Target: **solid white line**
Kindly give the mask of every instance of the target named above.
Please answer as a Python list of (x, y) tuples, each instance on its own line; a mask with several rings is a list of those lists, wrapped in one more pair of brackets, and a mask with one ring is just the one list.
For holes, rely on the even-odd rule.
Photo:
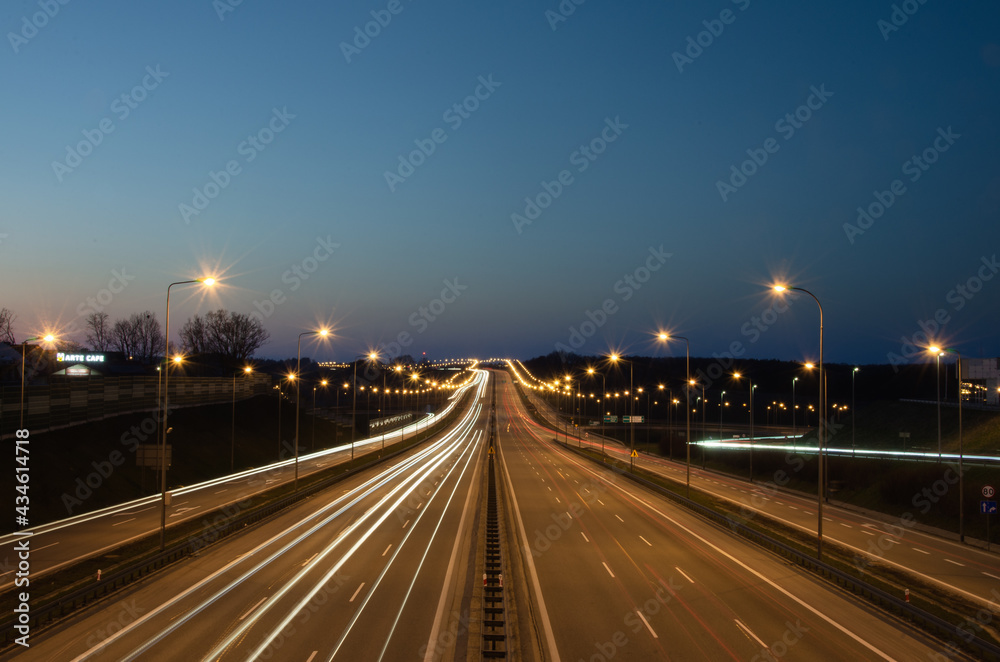
[(111, 525), (113, 527), (136, 520), (138, 518), (129, 518), (131, 519), (121, 521)]
[(390, 543), (385, 550), (381, 556), (384, 557), (388, 551), (389, 551), (392, 546), (392, 544)]
[(366, 582), (362, 582), (358, 587), (352, 596), (349, 600), (350, 603), (353, 603), (354, 600), (360, 592), (364, 586)]
[(655, 633), (646, 619), (643, 615), (641, 609), (636, 612), (647, 628), (650, 632), (654, 639), (658, 639), (658, 635)]
[(642, 536), (640, 534), (639, 538), (649, 546), (652, 547), (651, 543)]
[(738, 627), (751, 637), (760, 645), (762, 649), (768, 650), (767, 645), (748, 627), (744, 624), (738, 619), (734, 619), (734, 620)]
[(675, 566), (675, 568), (688, 582), (693, 584), (694, 582), (685, 572), (678, 567)]
[(240, 621), (244, 620), (244, 619), (261, 605), (268, 597), (264, 597), (257, 603), (246, 612), (237, 619)]
[(602, 562), (602, 564), (605, 568), (611, 577), (613, 578), (615, 577), (613, 573), (607, 565), (606, 562)]
[(943, 560), (954, 565), (962, 567), (966, 567), (963, 564), (946, 558)]

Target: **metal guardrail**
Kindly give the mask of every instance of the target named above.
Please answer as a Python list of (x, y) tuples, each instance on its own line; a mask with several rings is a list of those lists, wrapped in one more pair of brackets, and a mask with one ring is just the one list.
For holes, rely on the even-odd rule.
[[(27, 625), (33, 634), (39, 629), (80, 609), (179, 560), (198, 552), (206, 547), (204, 531), (153, 556), (106, 575), (94, 583), (32, 609), (27, 623), (20, 622), (16, 616), (0, 624), (0, 646), (7, 647), (21, 634), (14, 627), (18, 625)], [(223, 524), (210, 528), (213, 543), (264, 519), (286, 508), (300, 500), (327, 488), (349, 477), (373, 467), (400, 454), (412, 450), (413, 446), (407, 446), (344, 472), (331, 476), (297, 492), (265, 505), (260, 506)], [(428, 430), (429, 436), (436, 434), (440, 426), (448, 424), (448, 419), (444, 419)]]

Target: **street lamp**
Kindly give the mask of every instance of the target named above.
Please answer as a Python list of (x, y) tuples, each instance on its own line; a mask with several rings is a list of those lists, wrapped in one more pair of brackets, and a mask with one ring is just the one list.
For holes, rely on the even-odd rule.
[[(313, 410), (312, 427), (312, 436), (310, 448), (311, 452), (315, 450), (315, 425), (317, 416), (316, 413), (316, 393), (318, 386), (313, 386), (313, 405), (312, 412)], [(326, 387), (328, 383), (326, 379), (320, 381), (320, 386)]]
[[(750, 418), (750, 443), (749, 447), (750, 459), (750, 482), (753, 482), (753, 442), (754, 438), (753, 417), (753, 393), (756, 386), (752, 384), (752, 380), (747, 376), (749, 390)], [(738, 380), (744, 376), (739, 373), (734, 373), (733, 377)]]
[(22, 341), (22, 360), (21, 383), (20, 410), (20, 419), (19, 428), (24, 428), (24, 404), (25, 382), (25, 376), (26, 366), (25, 361), (27, 350), (27, 343), (36, 340), (41, 340), (47, 343), (53, 342), (55, 338), (51, 333), (43, 337), (34, 337), (26, 339)]
[(608, 358), (612, 363), (616, 364), (619, 362), (628, 363), (630, 368), (629, 410), (630, 420), (630, 457), (631, 463), (634, 467), (634, 458), (631, 457), (635, 451), (634, 424), (633, 400), (631, 396), (633, 383), (633, 362), (623, 359), (616, 354), (611, 354)]
[(796, 403), (795, 394), (795, 387), (797, 380), (798, 382), (799, 377), (794, 377), (792, 380), (792, 412), (793, 434), (793, 439), (797, 437), (796, 419), (795, 416), (797, 407)]
[[(851, 406), (852, 416), (852, 458), (855, 454), (856, 444), (856, 428), (855, 421), (856, 423), (855, 402), (855, 378), (860, 369), (859, 367), (854, 367), (852, 371), (852, 402)], [(939, 444), (939, 462), (940, 460), (940, 442)], [(940, 425), (940, 417), (939, 419), (939, 427)], [(939, 428), (939, 434), (940, 432), (940, 426)]]
[(684, 340), (686, 347), (686, 368), (685, 391), (686, 417), (686, 436), (685, 440), (686, 450), (686, 496), (689, 496), (690, 484), (690, 469), (691, 465), (690, 456), (691, 435), (690, 424), (690, 413), (691, 407), (690, 386), (694, 384), (690, 374), (690, 344), (688, 338), (679, 336), (672, 336), (666, 333), (660, 333), (657, 338), (663, 342), (668, 342), (671, 340)]
[(233, 374), (233, 391), (232, 414), (232, 425), (231, 448), (231, 466), (230, 468), (231, 474), (234, 470), (234, 460), (235, 438), (235, 414), (236, 392), (236, 377), (240, 374), (248, 374), (252, 372), (252, 367), (248, 366)]
[(303, 332), (298, 335), (297, 344), (297, 351), (295, 404), (296, 409), (295, 422), (295, 438), (294, 443), (295, 467), (293, 485), (293, 490), (297, 492), (299, 445), (300, 396), (299, 384), (301, 381), (301, 337), (308, 335), (314, 335), (325, 336), (329, 334), (329, 330), (325, 329)]
[(819, 339), (820, 343), (819, 364), (819, 406), (818, 437), (818, 472), (817, 541), (817, 559), (822, 560), (822, 505), (824, 497), (824, 461), (823, 450), (825, 438), (825, 381), (823, 361), (824, 342), (823, 337), (823, 309), (817, 297), (809, 291), (801, 288), (775, 285), (772, 290), (780, 294), (789, 291), (797, 291), (809, 295), (816, 302), (819, 309), (820, 321), (820, 332)]
[[(162, 438), (160, 458), (161, 470), (161, 517), (160, 546), (161, 552), (165, 547), (165, 534), (167, 495), (166, 490), (166, 441), (169, 430), (167, 423), (169, 408), (169, 362), (163, 372), (164, 381), (162, 427)], [(175, 285), (199, 283), (211, 287), (217, 282), (214, 278), (209, 277), (175, 282), (168, 285), (166, 296), (165, 335), (165, 358), (169, 353), (170, 289)], [(175, 362), (179, 363), (179, 357), (175, 357)]]
[(961, 354), (958, 350), (951, 348), (941, 348), (932, 346), (927, 349), (940, 357), (943, 353), (952, 353), (958, 356), (957, 371), (958, 384), (957, 393), (958, 397), (959, 447), (959, 530), (960, 542), (964, 542), (964, 489), (963, 448), (962, 411), (962, 395), (961, 366), (962, 358)]
[(354, 458), (354, 451), (356, 436), (356, 403), (358, 386), (357, 385), (357, 359), (362, 358), (366, 358), (370, 362), (377, 361), (378, 357), (378, 353), (372, 352), (367, 355), (356, 355), (354, 365), (354, 385), (352, 397), (352, 429), (351, 456), (352, 462)]

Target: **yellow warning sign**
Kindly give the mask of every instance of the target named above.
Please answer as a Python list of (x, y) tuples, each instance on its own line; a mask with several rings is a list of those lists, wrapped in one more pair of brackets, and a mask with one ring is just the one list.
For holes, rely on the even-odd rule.
[(636, 458), (634, 457), (638, 457), (638, 455), (637, 450), (633, 450), (631, 454), (631, 457)]
[(489, 455), (493, 455), (494, 453), (494, 449), (492, 445), (489, 449), (488, 453)]

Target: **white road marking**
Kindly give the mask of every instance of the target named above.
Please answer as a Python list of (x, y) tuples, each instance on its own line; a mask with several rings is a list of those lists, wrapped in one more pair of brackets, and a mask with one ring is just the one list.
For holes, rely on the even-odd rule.
[(364, 586), (366, 582), (362, 582), (356, 590), (350, 599), (349, 602), (353, 602)]
[[(586, 535), (582, 532), (581, 531), (581, 536), (583, 536), (584, 540), (589, 543), (589, 540)], [(12, 570), (11, 572), (13, 572)]]
[(620, 522), (624, 523), (624, 521), (621, 517), (616, 514), (615, 516)]
[(613, 578), (615, 577), (613, 573), (607, 565), (606, 562), (602, 562), (602, 564), (605, 568), (611, 577)]
[(262, 603), (266, 601), (267, 597), (264, 597), (257, 603), (246, 612), (237, 619), (241, 622), (243, 620), (258, 608)]
[(305, 567), (312, 559), (316, 557), (318, 553), (316, 554), (314, 554), (305, 561), (300, 567)]
[(652, 547), (651, 543), (642, 536), (640, 534), (639, 538), (649, 546)]
[(643, 615), (641, 609), (636, 612), (647, 628), (650, 632), (654, 639), (658, 639), (658, 635), (655, 633), (646, 619)]
[(409, 518), (404, 524), (402, 528), (404, 528), (405, 529), (410, 522)]
[(750, 637), (760, 645), (762, 649), (768, 650), (768, 646), (758, 637), (749, 628), (738, 619), (734, 619), (734, 620), (738, 627), (746, 633)]
[(388, 551), (389, 551), (392, 546), (392, 544), (389, 544), (381, 556), (384, 557)]
[(944, 561), (948, 562), (954, 565), (961, 567), (965, 567), (964, 564), (945, 558)]
[(688, 582), (693, 584), (694, 582), (685, 572), (678, 567), (675, 566), (675, 568)]
[(138, 518), (129, 518), (131, 519), (121, 521), (114, 524), (112, 524), (112, 526), (116, 526), (133, 521)]
[(930, 552), (914, 547), (913, 550), (926, 555), (930, 555)]

